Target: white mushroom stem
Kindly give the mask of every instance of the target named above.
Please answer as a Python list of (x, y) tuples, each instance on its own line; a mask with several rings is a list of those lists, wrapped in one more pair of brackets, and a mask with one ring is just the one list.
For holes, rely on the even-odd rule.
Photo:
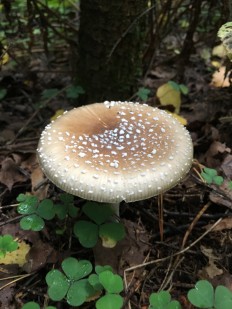
[(114, 204), (110, 204), (110, 206), (113, 210), (115, 215), (118, 217), (120, 217), (120, 210), (119, 212), (120, 203), (112, 203)]

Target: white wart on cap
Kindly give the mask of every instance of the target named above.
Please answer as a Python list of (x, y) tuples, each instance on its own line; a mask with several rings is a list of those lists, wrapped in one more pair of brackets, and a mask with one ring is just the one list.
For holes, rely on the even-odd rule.
[(149, 198), (167, 190), (175, 185), (184, 177), (191, 167), (193, 155), (193, 147), (189, 133), (182, 125), (166, 112), (149, 106), (130, 102), (107, 102), (97, 103), (77, 108), (67, 112), (47, 126), (42, 133), (38, 148), (38, 158), (45, 174), (56, 185), (67, 192), (89, 200), (112, 203), (123, 201), (130, 202)]

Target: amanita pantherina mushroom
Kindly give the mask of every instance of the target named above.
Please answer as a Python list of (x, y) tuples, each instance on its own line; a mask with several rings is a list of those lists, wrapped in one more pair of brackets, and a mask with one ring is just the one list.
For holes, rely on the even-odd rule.
[(191, 167), (193, 154), (192, 142), (188, 131), (170, 115), (164, 111), (143, 104), (128, 102), (107, 102), (97, 103), (77, 108), (67, 112), (47, 126), (43, 132), (38, 147), (38, 157), (43, 170), (46, 175), (52, 182), (65, 191), (88, 200), (111, 203), (118, 203), (122, 201), (130, 202), (145, 199), (159, 194), (174, 186), (184, 177)]

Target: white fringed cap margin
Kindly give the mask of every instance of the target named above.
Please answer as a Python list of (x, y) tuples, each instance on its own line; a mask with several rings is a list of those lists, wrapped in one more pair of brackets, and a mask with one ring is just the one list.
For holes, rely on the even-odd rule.
[(96, 103), (77, 108), (65, 113), (47, 126), (42, 133), (38, 148), (38, 155), (39, 161), (46, 176), (57, 186), (67, 192), (85, 199), (101, 202), (113, 203), (122, 201), (131, 202), (148, 198), (159, 194), (176, 185), (187, 173), (191, 167), (193, 155), (193, 145), (188, 131), (176, 120), (166, 112), (143, 104), (128, 102), (107, 102), (101, 103)]

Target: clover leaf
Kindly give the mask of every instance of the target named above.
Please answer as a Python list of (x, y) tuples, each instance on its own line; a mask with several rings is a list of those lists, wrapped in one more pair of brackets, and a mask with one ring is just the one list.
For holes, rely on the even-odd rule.
[(181, 306), (179, 302), (175, 300), (171, 300), (171, 296), (169, 292), (167, 291), (161, 291), (157, 293), (152, 293), (149, 298), (149, 302), (150, 304), (149, 309), (181, 309)]
[(218, 176), (217, 171), (215, 169), (204, 167), (202, 173), (201, 171), (201, 176), (202, 176), (206, 183), (211, 184), (215, 184), (219, 186), (223, 183), (224, 180), (222, 176)]
[(11, 235), (7, 234), (6, 235), (0, 236), (0, 258), (4, 258), (7, 252), (11, 252), (17, 250), (18, 246), (17, 240), (16, 242)]
[(20, 194), (17, 198), (19, 205), (17, 209), (18, 213), (19, 213), (25, 216), (20, 220), (20, 227), (25, 230), (28, 230), (39, 231), (43, 229), (45, 225), (44, 219), (49, 220), (53, 219), (55, 215), (55, 213), (54, 206), (52, 200), (48, 199), (45, 199), (40, 202), (36, 196)]
[(62, 263), (62, 268), (63, 272), (55, 269), (50, 271), (46, 276), (46, 280), (48, 287), (48, 294), (51, 299), (55, 301), (59, 301), (66, 298), (68, 304), (72, 306), (78, 306), (84, 303), (86, 299), (95, 293), (94, 289), (89, 283), (88, 279), (81, 279), (90, 274), (92, 270), (92, 266), (90, 262), (86, 260), (81, 260), (79, 261), (72, 257), (70, 257), (65, 259)]
[(214, 290), (212, 284), (206, 280), (201, 280), (196, 283), (195, 288), (190, 290), (187, 295), (190, 302), (195, 306), (199, 308), (212, 308), (214, 304)]

